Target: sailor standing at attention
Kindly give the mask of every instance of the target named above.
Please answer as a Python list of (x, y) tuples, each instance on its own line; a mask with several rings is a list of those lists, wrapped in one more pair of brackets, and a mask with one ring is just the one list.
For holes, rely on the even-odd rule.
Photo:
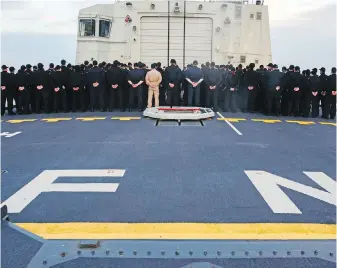
[(200, 84), (203, 80), (203, 74), (201, 70), (198, 66), (198, 62), (195, 60), (192, 67), (187, 70), (185, 79), (189, 82), (188, 89), (188, 106), (192, 106), (193, 104), (193, 99), (194, 101), (194, 105), (196, 106), (200, 106)]
[(152, 106), (153, 95), (154, 95), (155, 103), (155, 107), (158, 107), (159, 105), (159, 86), (162, 80), (162, 76), (160, 72), (156, 70), (156, 64), (154, 63), (152, 64), (151, 65), (151, 70), (148, 72), (147, 73), (145, 79), (146, 84), (149, 86), (148, 91), (148, 101), (147, 108), (151, 108)]
[(142, 85), (144, 81), (145, 76), (144, 74), (144, 70), (140, 69), (141, 64), (137, 63), (134, 64), (134, 69), (133, 69), (128, 73), (128, 77), (127, 80), (130, 85), (129, 100), (129, 111), (131, 111), (134, 105), (134, 100), (137, 95), (137, 102), (139, 111), (143, 111), (143, 98), (142, 89), (143, 91)]

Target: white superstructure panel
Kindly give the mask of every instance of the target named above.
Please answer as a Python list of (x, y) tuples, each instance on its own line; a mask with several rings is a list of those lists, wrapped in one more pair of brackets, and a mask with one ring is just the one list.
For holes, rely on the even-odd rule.
[[(183, 66), (184, 46), (184, 18), (178, 17), (173, 17), (169, 19), (170, 29), (169, 28), (170, 37), (168, 33), (168, 17), (141, 17), (140, 44), (140, 60), (146, 64), (149, 64), (160, 61), (164, 63), (167, 62), (167, 58), (169, 54), (169, 59), (174, 58), (177, 62), (179, 66)], [(212, 18), (186, 18), (185, 23), (185, 64), (194, 62), (192, 60), (197, 60), (201, 62), (211, 61), (212, 55)]]
[[(81, 63), (85, 60), (111, 61), (118, 60), (125, 63), (142, 61), (147, 64), (160, 61), (165, 67), (171, 58), (175, 58), (180, 68), (194, 60), (198, 60), (200, 64), (209, 61), (214, 61), (218, 64), (225, 64), (229, 62), (235, 65), (241, 63), (245, 66), (252, 62), (265, 65), (272, 61), (269, 22), (268, 7), (264, 5), (243, 4), (226, 1), (205, 2), (197, 1), (186, 1), (185, 53), (185, 61), (183, 61), (184, 31), (184, 2), (180, 0), (170, 1), (169, 6), (167, 1), (144, 1), (116, 2), (111, 4), (97, 5), (80, 10), (79, 15), (79, 20), (84, 19), (94, 20), (95, 32), (92, 36), (83, 36), (83, 29), (78, 34), (78, 38), (76, 62)], [(110, 35), (103, 37), (100, 31), (100, 23), (103, 19), (111, 22)], [(168, 59), (168, 12), (170, 17), (170, 49)], [(128, 22), (124, 21), (128, 15), (132, 20)], [(179, 11), (174, 10), (177, 2)], [(199, 5), (203, 6), (199, 10)], [(152, 9), (151, 4), (155, 5)]]

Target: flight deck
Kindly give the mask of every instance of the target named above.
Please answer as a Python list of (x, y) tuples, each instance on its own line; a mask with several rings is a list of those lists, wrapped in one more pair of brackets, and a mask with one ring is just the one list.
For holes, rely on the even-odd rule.
[(123, 267), (127, 268), (148, 267), (193, 268), (256, 267), (336, 267), (336, 122), (322, 119), (305, 119), (297, 117), (268, 117), (257, 114), (229, 113), (214, 113), (214, 117), (197, 120), (162, 120), (146, 118), (140, 113), (102, 113), (96, 112), (2, 117), (1, 127), (2, 159), (1, 203), (7, 206), (9, 221), (2, 220), (2, 268), (26, 268)]

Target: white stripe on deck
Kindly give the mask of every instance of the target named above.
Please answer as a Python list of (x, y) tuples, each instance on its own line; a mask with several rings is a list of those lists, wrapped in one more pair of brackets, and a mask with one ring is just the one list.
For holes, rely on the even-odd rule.
[(45, 192), (116, 192), (117, 189), (119, 185), (119, 183), (53, 183), (55, 184), (50, 184), (49, 187), (45, 188)]
[(224, 120), (238, 135), (242, 136), (243, 134), (232, 124), (227, 120), (225, 118), (220, 112), (217, 112), (218, 116), (219, 116), (224, 119), (226, 120)]
[(115, 192), (118, 187), (118, 183), (53, 183), (60, 177), (79, 178), (88, 177), (123, 177), (125, 173), (125, 170), (119, 169), (91, 169), (85, 170), (45, 170), (23, 187), (1, 204), (3, 205), (7, 205), (9, 213), (19, 213), (43, 192), (51, 192), (55, 191), (60, 192)]

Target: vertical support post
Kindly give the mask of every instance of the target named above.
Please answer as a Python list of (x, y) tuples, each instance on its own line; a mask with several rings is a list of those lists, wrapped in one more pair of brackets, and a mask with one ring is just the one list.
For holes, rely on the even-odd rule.
[(167, 10), (168, 14), (167, 13), (168, 17), (168, 34), (167, 49), (167, 66), (169, 66), (170, 56), (170, 0), (168, 0), (168, 12)]
[(186, 35), (186, 0), (184, 0), (184, 19), (183, 34), (183, 67), (185, 67), (185, 51)]

